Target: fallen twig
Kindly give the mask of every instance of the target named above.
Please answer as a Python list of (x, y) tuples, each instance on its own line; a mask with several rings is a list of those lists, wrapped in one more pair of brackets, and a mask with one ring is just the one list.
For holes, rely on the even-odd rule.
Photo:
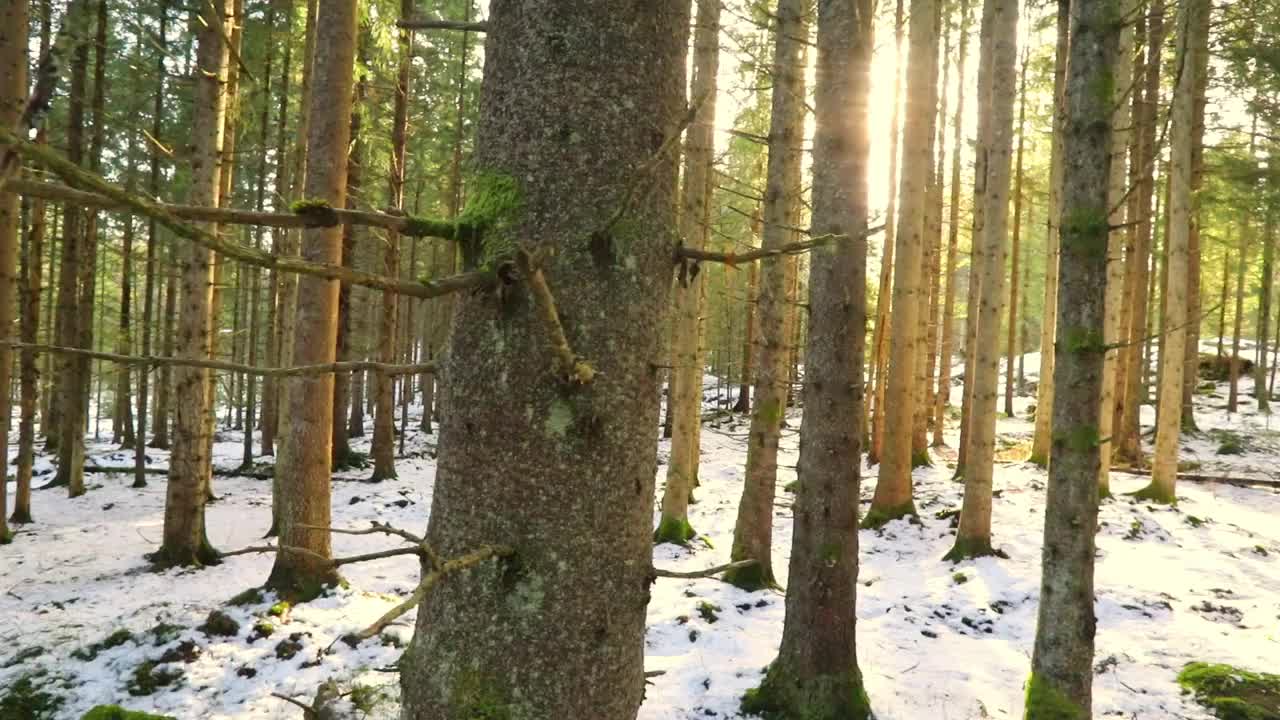
[(676, 571), (654, 568), (654, 573), (656, 577), (691, 579), (710, 577), (731, 570), (755, 565), (757, 561), (753, 559), (748, 559), (694, 571)]

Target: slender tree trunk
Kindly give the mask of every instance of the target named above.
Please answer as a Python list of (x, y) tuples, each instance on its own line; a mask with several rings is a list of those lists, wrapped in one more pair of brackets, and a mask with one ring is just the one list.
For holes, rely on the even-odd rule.
[(1020, 99), (1018, 122), (1018, 136), (1015, 165), (1012, 218), (1013, 224), (1011, 243), (1009, 307), (1008, 311), (1008, 340), (1004, 403), (1004, 412), (1007, 417), (1014, 417), (1013, 401), (1015, 380), (1015, 357), (1021, 356), (1022, 350), (1017, 344), (1017, 335), (1019, 315), (1019, 290), (1018, 281), (1020, 254), (1023, 169), (1023, 161), (1025, 137), (1026, 85), (1027, 54), (1024, 48), (1021, 64), (1018, 95)]
[[(448, 415), (443, 428), (428, 540), (446, 558), (490, 543), (511, 546), (515, 556), (454, 575), (423, 598), (413, 642), (401, 665), (404, 720), (475, 717), (496, 707), (517, 717), (633, 720), (644, 692), (645, 586), (651, 576), (657, 378), (650, 364), (661, 346), (672, 268), (676, 158), (659, 156), (648, 190), (613, 230), (619, 243), (593, 261), (575, 252), (558, 254), (541, 268), (574, 349), (600, 370), (592, 382), (574, 391), (555, 381), (544, 322), (517, 282), (514, 306), (488, 293), (459, 295), (448, 360)], [(648, 164), (681, 113), (689, 3), (683, 0), (648, 2), (532, 0), (491, 5), (476, 160), (470, 207), (496, 195), (521, 199), (516, 207), (500, 205), (489, 242), (520, 244), (531, 253), (574, 244), (605, 226), (642, 164)], [(589, 643), (579, 643), (563, 629), (585, 617), (595, 618)], [(578, 528), (575, 542), (563, 544), (566, 517)], [(550, 38), (557, 38), (557, 52), (527, 52)], [(569, 142), (552, 129), (572, 127), (580, 136)], [(590, 152), (565, 154), (565, 142), (579, 143)], [(583, 103), (603, 91), (611, 102)]]
[[(159, 369), (155, 405), (156, 410), (153, 434), (150, 447), (158, 449), (170, 449), (169, 435), (171, 398), (173, 387), (173, 373), (171, 367), (166, 366)], [(165, 280), (163, 317), (161, 333), (161, 355), (168, 357), (173, 356), (175, 345), (174, 332), (174, 323), (176, 318), (178, 277), (174, 273), (168, 272)], [(179, 254), (176, 241), (171, 240), (167, 245), (167, 258), (169, 267), (176, 267)]]
[[(1238, 387), (1242, 361), (1239, 357), (1245, 292), (1245, 272), (1249, 262), (1250, 249), (1254, 241), (1251, 219), (1248, 214), (1242, 213), (1239, 218), (1239, 249), (1236, 270), (1236, 283), (1231, 352), (1228, 358), (1229, 378), (1229, 390), (1227, 406), (1228, 415), (1238, 410), (1239, 392)], [(1255, 160), (1257, 116), (1253, 115), (1248, 156), (1251, 162)]]
[[(333, 374), (292, 378), (284, 387), (289, 425), (277, 471), (281, 493), (280, 544), (303, 549), (307, 553), (277, 552), (267, 586), (298, 597), (314, 594), (319, 586), (338, 581), (336, 570), (327, 560), (331, 552), (329, 525), (331, 521), (329, 484), (332, 455), (331, 442), (334, 406)], [(326, 50), (316, 55), (313, 104), (326, 110), (311, 119), (307, 141), (309, 155), (303, 197), (323, 199), (332, 207), (345, 207), (347, 180), (347, 157), (352, 121), (353, 70), (356, 41), (356, 5), (345, 0), (320, 0), (317, 9), (322, 22), (316, 22), (316, 44)], [(334, 363), (337, 338), (339, 282), (307, 276), (299, 280), (294, 354), (288, 361), (295, 365)], [(341, 263), (343, 229), (336, 226), (304, 230), (300, 255), (311, 262)]]
[[(742, 360), (738, 396), (732, 411), (740, 413), (748, 413), (751, 409), (751, 388), (754, 377), (753, 363), (756, 343), (756, 309), (758, 294), (760, 269), (758, 263), (751, 263), (747, 269), (747, 276), (745, 292), (745, 324), (742, 349)], [(762, 230), (762, 217), (759, 203), (753, 212), (751, 225), (752, 245), (760, 238)]]
[(891, 328), (891, 299), (898, 213), (898, 202), (900, 142), (899, 134), (904, 58), (904, 0), (897, 0), (895, 15), (895, 73), (890, 125), (888, 196), (886, 211), (872, 348), (873, 357), (872, 378), (873, 396), (871, 430), (871, 445), (868, 451), (868, 463), (874, 465), (880, 462), (884, 440), (886, 383), (890, 356), (889, 344)]
[[(152, 557), (159, 565), (199, 565), (217, 561), (217, 553), (208, 542), (205, 530), (204, 510), (208, 495), (205, 479), (210, 462), (208, 441), (204, 437), (211, 399), (208, 394), (207, 369), (192, 367), (178, 367), (174, 369), (176, 406), (173, 450), (171, 454), (165, 510), (163, 545)], [(227, 0), (214, 0), (197, 11), (197, 51), (191, 139), (192, 146), (190, 204), (217, 207), (220, 184), (219, 170), (225, 109), (225, 83), (229, 54), (227, 44), (220, 35), (227, 12)], [(210, 358), (211, 285), (213, 274), (211, 250), (192, 244), (182, 244), (181, 313), (178, 333), (179, 357), (198, 360)], [(209, 226), (209, 232), (217, 232), (216, 226)]]
[[(697, 429), (701, 419), (703, 360), (700, 348), (700, 321), (703, 310), (705, 277), (696, 264), (686, 262), (679, 268), (673, 291), (671, 399), (673, 422), (672, 443), (661, 507), (661, 515), (655, 534), (655, 542), (686, 543), (695, 533), (688, 520), (688, 506), (696, 482), (699, 457)], [(697, 11), (694, 34), (693, 76), (690, 91), (691, 102), (698, 103), (697, 114), (686, 133), (680, 232), (685, 242), (699, 249), (705, 248), (709, 232), (706, 220), (710, 198), (710, 176), (714, 146), (715, 99), (719, 50), (720, 0), (696, 0)]]
[[(788, 335), (786, 298), (789, 276), (787, 263), (774, 261), (762, 266), (757, 308), (760, 341), (755, 361), (756, 381), (742, 499), (737, 514), (731, 556), (734, 560), (755, 559), (756, 565), (731, 571), (723, 576), (726, 581), (749, 590), (775, 585), (771, 559), (773, 510), (777, 471), (777, 458), (787, 392)], [(773, 85), (767, 178), (763, 219), (762, 248), (783, 246), (790, 238), (788, 215), (798, 187), (790, 182), (799, 173), (804, 103), (803, 47), (809, 35), (802, 0), (781, 0), (778, 10), (773, 63)]]
[(1071, 0), (1060, 0), (1057, 4), (1056, 49), (1054, 72), (1054, 107), (1051, 146), (1044, 302), (1042, 318), (1036, 418), (1030, 462), (1047, 468), (1050, 460), (1052, 421), (1055, 404), (1054, 390), (1056, 351), (1055, 344), (1058, 309), (1058, 273), (1059, 275), (1064, 161), (1063, 154), (1063, 139), (1066, 112), (1065, 83), (1069, 50), (1069, 21)]
[(1161, 55), (1164, 42), (1164, 0), (1152, 0), (1145, 26), (1146, 58), (1142, 65), (1144, 87), (1141, 94), (1141, 101), (1135, 103), (1136, 112), (1134, 122), (1137, 135), (1137, 152), (1132, 162), (1136, 169), (1135, 203), (1130, 206), (1136, 211), (1132, 258), (1128, 268), (1130, 280), (1126, 308), (1128, 315), (1127, 346), (1121, 350), (1124, 373), (1121, 411), (1113, 431), (1114, 442), (1113, 463), (1122, 462), (1139, 466), (1143, 463), (1140, 435), (1140, 409), (1146, 397), (1145, 376), (1148, 364), (1143, 352), (1149, 319), (1148, 304), (1154, 300), (1154, 294), (1149, 288), (1154, 277), (1150, 269), (1153, 244), (1153, 221), (1152, 202), (1155, 195), (1154, 170), (1156, 161), (1157, 105), (1159, 100)]
[(1110, 93), (1089, 92), (1091, 88), (1108, 87), (1115, 72), (1122, 24), (1114, 22), (1116, 7), (1110, 0), (1073, 0), (1071, 10), (1071, 37), (1066, 96), (1068, 105), (1064, 122), (1062, 216), (1073, 220), (1061, 228), (1060, 298), (1056, 336), (1060, 356), (1055, 371), (1052, 463), (1049, 468), (1040, 600), (1030, 679), (1026, 693), (1025, 720), (1091, 719), (1095, 619), (1093, 575), (1098, 506), (1099, 440), (1097, 425), (1100, 417), (1104, 347), (1099, 343), (1105, 323), (1104, 293), (1107, 280), (1107, 247), (1113, 98)]
[(976, 337), (974, 382), (970, 422), (970, 450), (965, 469), (965, 490), (955, 545), (946, 557), (951, 560), (995, 554), (991, 542), (991, 514), (995, 443), (996, 412), (1000, 358), (999, 339), (1004, 289), (1005, 260), (1013, 147), (1014, 99), (1016, 85), (1018, 0), (986, 0), (983, 12), (990, 15), (990, 32), (982, 38), (981, 54), (986, 57), (990, 73), (989, 96), (978, 96), (978, 113), (988, 115), (987, 154), (982, 235), (974, 240), (983, 246), (978, 268), (980, 289)]
[(1195, 102), (1192, 115), (1190, 178), (1192, 192), (1190, 230), (1188, 246), (1187, 339), (1184, 349), (1186, 366), (1183, 375), (1181, 421), (1184, 432), (1199, 432), (1195, 419), (1193, 398), (1198, 376), (1202, 313), (1201, 291), (1202, 279), (1201, 275), (1202, 255), (1200, 203), (1198, 199), (1203, 183), (1203, 168), (1205, 113), (1207, 94), (1209, 54), (1208, 41), (1212, 6), (1206, 11), (1194, 13), (1192, 22), (1195, 41), (1190, 47), (1189, 64), (1194, 65), (1197, 83), (1192, 90)]
[[(917, 356), (920, 370), (915, 391), (917, 395), (912, 442), (913, 466), (928, 466), (932, 464), (928, 449), (929, 445), (928, 425), (933, 416), (935, 382), (933, 372), (937, 355), (938, 327), (937, 318), (941, 287), (941, 251), (943, 200), (943, 173), (945, 166), (945, 145), (947, 106), (946, 93), (949, 81), (951, 33), (942, 21), (942, 3), (935, 3), (935, 25), (943, 36), (941, 54), (935, 45), (931, 107), (938, 108), (931, 119), (930, 156), (935, 162), (929, 172), (926, 190), (925, 223), (925, 254), (922, 276), (927, 284), (927, 304), (920, 318), (919, 341), (922, 347)], [(943, 67), (939, 84), (938, 64)]]
[[(131, 305), (133, 296), (133, 248), (135, 220), (131, 214), (123, 217), (122, 248), (122, 265), (120, 279), (120, 306), (116, 342), (116, 349), (119, 354), (127, 355), (132, 353)], [(131, 368), (120, 364), (115, 370), (116, 382), (114, 393), (112, 428), (112, 441), (126, 450), (134, 445), (134, 425), (131, 398)], [(126, 155), (126, 188), (131, 192), (135, 189), (134, 164), (136, 133), (130, 132)]]
[(873, 45), (872, 0), (826, 0), (818, 5), (813, 233), (846, 233), (854, 240), (818, 248), (810, 258), (810, 322), (805, 364), (803, 443), (798, 469), (794, 538), (790, 562), (790, 582), (781, 647), (760, 688), (747, 693), (742, 709), (788, 717), (863, 719), (871, 715), (857, 660), (855, 635), (858, 564), (858, 515), (861, 442), (858, 419), (862, 412), (866, 253), (868, 136), (867, 127), (869, 75)]
[[(367, 81), (363, 70), (366, 40), (363, 35), (368, 30), (362, 30), (360, 54), (361, 74), (351, 106), (349, 135), (351, 148), (347, 162), (345, 197), (347, 208), (355, 209), (361, 192), (364, 157), (364, 140), (362, 134), (363, 107)], [(339, 373), (334, 376), (334, 394), (332, 414), (332, 467), (335, 471), (352, 465), (353, 459), (346, 427), (351, 384), (351, 374)], [(338, 297), (338, 314), (335, 358), (340, 361), (352, 359), (352, 289), (349, 283), (341, 283)], [(342, 227), (340, 262), (343, 266), (354, 267), (356, 228), (352, 224)]]
[(1197, 128), (1198, 91), (1201, 86), (1200, 72), (1204, 69), (1195, 59), (1203, 50), (1208, 37), (1200, 31), (1207, 30), (1208, 0), (1181, 0), (1177, 23), (1178, 63), (1182, 70), (1178, 77), (1172, 100), (1167, 246), (1168, 274), (1164, 314), (1165, 341), (1160, 354), (1161, 373), (1155, 447), (1152, 466), (1152, 481), (1137, 495), (1152, 501), (1170, 503), (1175, 501), (1179, 438), (1185, 418), (1173, 409), (1182, 407), (1184, 374), (1187, 369), (1185, 345), (1192, 340), (1192, 328), (1199, 323), (1198, 315), (1192, 315), (1190, 295), (1195, 292), (1190, 247), (1194, 233), (1195, 199), (1194, 163)]
[(1217, 304), (1218, 312), (1216, 355), (1220, 358), (1225, 357), (1224, 344), (1226, 329), (1226, 311), (1232, 264), (1232, 254), (1229, 249), (1223, 255), (1222, 281), (1219, 299)]
[[(946, 273), (947, 283), (942, 318), (942, 327), (938, 385), (935, 395), (933, 446), (938, 447), (946, 445), (943, 438), (945, 410), (950, 400), (952, 373), (952, 362), (954, 355), (953, 338), (960, 217), (961, 162), (964, 133), (964, 116), (965, 101), (964, 82), (959, 82), (957, 94), (957, 104), (953, 121), (953, 139), (949, 205), (947, 266)], [(967, 55), (970, 17), (968, 0), (960, 0), (961, 25), (957, 66), (957, 77), (964, 78)]]
[(1273, 288), (1274, 256), (1274, 216), (1269, 206), (1265, 213), (1261, 281), (1259, 292), (1259, 317), (1257, 325), (1257, 342), (1260, 352), (1260, 361), (1255, 364), (1254, 383), (1254, 392), (1259, 412), (1270, 413), (1270, 400), (1266, 385), (1266, 374), (1269, 361), (1269, 350), (1268, 346), (1271, 316), (1271, 303)]

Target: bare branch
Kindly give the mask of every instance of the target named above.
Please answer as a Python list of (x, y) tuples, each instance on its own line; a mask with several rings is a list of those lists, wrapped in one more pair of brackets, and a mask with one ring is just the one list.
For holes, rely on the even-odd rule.
[(486, 22), (478, 21), (467, 22), (425, 18), (407, 18), (396, 22), (398, 28), (410, 30), (451, 30), (482, 33), (487, 32), (488, 26)]
[(521, 271), (524, 275), (532, 293), (539, 316), (547, 331), (561, 376), (573, 384), (589, 384), (594, 378), (596, 371), (589, 362), (575, 354), (570, 345), (559, 317), (554, 298), (542, 270), (527, 251), (521, 250), (518, 256)]
[(731, 570), (755, 565), (757, 561), (753, 559), (747, 559), (700, 570), (684, 572), (654, 568), (655, 577), (689, 579), (704, 578), (713, 576)]
[[(809, 240), (796, 242), (770, 249), (757, 249), (742, 253), (727, 253), (701, 250), (684, 247), (678, 249), (676, 258), (702, 261), (721, 262), (731, 266), (754, 261), (788, 255), (800, 254), (829, 243), (850, 239), (846, 234), (829, 234), (815, 237)], [(884, 225), (863, 231), (862, 236), (867, 237), (883, 230)]]

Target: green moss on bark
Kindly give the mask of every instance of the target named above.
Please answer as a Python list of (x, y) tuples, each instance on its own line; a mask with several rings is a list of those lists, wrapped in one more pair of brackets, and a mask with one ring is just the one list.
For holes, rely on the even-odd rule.
[(663, 514), (657, 528), (654, 533), (655, 544), (670, 543), (685, 545), (696, 535), (687, 518), (679, 518)]
[(1176, 495), (1157, 486), (1154, 482), (1147, 486), (1129, 495), (1137, 499), (1156, 503), (1173, 505), (1177, 503)]
[(891, 521), (903, 518), (917, 518), (918, 514), (913, 501), (908, 501), (900, 505), (888, 508), (877, 508), (873, 507), (868, 511), (861, 524), (862, 529), (878, 529)]
[(100, 705), (91, 709), (82, 716), (81, 720), (177, 720), (171, 716), (156, 715), (139, 711), (128, 710), (116, 705)]
[(778, 587), (771, 568), (758, 562), (748, 566), (735, 568), (725, 572), (722, 577), (725, 582), (747, 591), (754, 591)]
[(860, 671), (855, 667), (849, 672), (838, 675), (824, 675), (803, 680), (776, 662), (770, 666), (760, 687), (749, 690), (742, 698), (741, 709), (744, 714), (761, 716), (769, 720), (865, 720), (871, 717), (870, 703), (864, 688)]
[(933, 463), (927, 449), (922, 449), (918, 450), (913, 450), (911, 457), (912, 468), (927, 467), (932, 467)]
[(958, 535), (952, 549), (943, 557), (943, 561), (957, 562), (967, 559), (994, 556), (998, 557), (1003, 554), (993, 548), (989, 538), (965, 537)]
[(1027, 683), (1024, 720), (1087, 720), (1090, 713), (1076, 704), (1060, 691), (1048, 685), (1038, 676), (1033, 673)]

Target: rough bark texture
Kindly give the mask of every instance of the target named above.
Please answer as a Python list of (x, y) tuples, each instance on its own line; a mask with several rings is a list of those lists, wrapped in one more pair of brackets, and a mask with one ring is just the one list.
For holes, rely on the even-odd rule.
[(1014, 417), (1013, 399), (1015, 388), (1015, 362), (1021, 358), (1022, 348), (1017, 344), (1020, 317), (1019, 308), (1019, 282), (1020, 252), (1022, 225), (1023, 183), (1023, 164), (1025, 144), (1026, 76), (1027, 58), (1025, 50), (1020, 64), (1018, 133), (1014, 177), (1010, 271), (1009, 269), (1010, 284), (1007, 320), (1007, 361), (1005, 370), (1004, 411), (1007, 417)]
[(1198, 432), (1195, 419), (1193, 398), (1198, 375), (1202, 312), (1201, 289), (1202, 240), (1199, 195), (1203, 185), (1204, 138), (1209, 56), (1208, 38), (1212, 9), (1211, 5), (1201, 10), (1196, 0), (1187, 0), (1192, 4), (1184, 6), (1195, 11), (1188, 14), (1187, 28), (1191, 40), (1187, 60), (1181, 65), (1186, 73), (1189, 67), (1196, 77), (1196, 85), (1189, 90), (1194, 99), (1191, 118), (1191, 145), (1190, 180), (1192, 193), (1188, 242), (1187, 291), (1187, 340), (1184, 348), (1185, 362), (1183, 377), (1181, 419), (1183, 431)]
[(989, 97), (978, 96), (978, 114), (987, 114), (986, 172), (982, 234), (974, 240), (982, 245), (978, 268), (979, 302), (976, 335), (974, 385), (971, 397), (969, 451), (964, 475), (965, 490), (955, 545), (946, 557), (953, 560), (991, 554), (991, 513), (1000, 354), (999, 340), (1004, 292), (1005, 258), (1008, 228), (1010, 182), (1013, 147), (1014, 105), (1016, 77), (1018, 5), (1016, 0), (986, 0), (984, 14), (990, 13), (990, 33), (983, 35), (981, 53), (987, 56), (991, 77)]
[(1041, 466), (1048, 466), (1050, 460), (1056, 354), (1055, 346), (1058, 299), (1058, 286), (1064, 162), (1062, 149), (1066, 107), (1065, 83), (1069, 46), (1069, 26), (1070, 0), (1059, 0), (1057, 6), (1057, 40), (1054, 71), (1054, 110), (1051, 146), (1049, 189), (1049, 205), (1044, 298), (1040, 348), (1041, 363), (1037, 393), (1037, 409), (1030, 461)]
[[(786, 320), (786, 300), (789, 277), (787, 263), (780, 260), (763, 264), (757, 303), (758, 325), (755, 396), (752, 410), (743, 493), (736, 520), (731, 555), (732, 560), (756, 559), (756, 565), (727, 572), (723, 579), (740, 587), (756, 589), (774, 584), (771, 559), (773, 510), (776, 484), (778, 447), (786, 406), (790, 337)], [(799, 172), (804, 89), (802, 58), (808, 33), (802, 0), (782, 0), (778, 10), (773, 67), (773, 88), (762, 240), (765, 249), (781, 246), (790, 240), (789, 208), (798, 189), (789, 180)]]
[(885, 397), (885, 436), (874, 499), (865, 521), (872, 525), (915, 513), (912, 482), (912, 426), (915, 415), (917, 353), (923, 350), (918, 338), (919, 314), (928, 303), (921, 277), (925, 228), (926, 180), (932, 166), (929, 143), (937, 34), (934, 0), (911, 0), (910, 7), (909, 49), (906, 90), (907, 99), (902, 139), (903, 152), (891, 321), (890, 358)]
[(1273, 285), (1274, 251), (1275, 242), (1274, 231), (1274, 213), (1269, 207), (1265, 215), (1261, 279), (1259, 294), (1259, 317), (1257, 325), (1257, 344), (1260, 350), (1259, 362), (1255, 363), (1254, 384), (1254, 392), (1259, 412), (1268, 412), (1270, 407), (1270, 399), (1266, 384), (1266, 376), (1269, 359), (1274, 354), (1269, 354), (1268, 344), (1271, 315), (1271, 305)]
[[(141, 325), (141, 351), (143, 355), (151, 355), (156, 299), (157, 262), (160, 249), (157, 236), (158, 224), (154, 218), (149, 218), (147, 224), (147, 239)], [(168, 14), (168, 2), (161, 0), (157, 9), (158, 30), (152, 41), (156, 46), (154, 65), (156, 84), (152, 99), (152, 114), (151, 135), (158, 141), (163, 135), (165, 72)], [(136, 488), (146, 487), (146, 439), (147, 433), (150, 373), (144, 370), (139, 372), (137, 398), (137, 422), (134, 447), (134, 478), (132, 486)], [(153, 145), (150, 155), (148, 189), (153, 197), (159, 198), (161, 177), (160, 150)]]
[(1100, 411), (1108, 231), (1108, 178), (1110, 173), (1112, 86), (1122, 23), (1118, 22), (1116, 4), (1111, 0), (1073, 0), (1071, 10), (1071, 37), (1067, 84), (1067, 108), (1064, 126), (1060, 288), (1056, 337), (1059, 361), (1055, 367), (1054, 432), (1047, 495), (1040, 598), (1031, 673), (1026, 694), (1025, 720), (1087, 720), (1092, 717), (1093, 654), (1095, 630), (1093, 573), (1099, 496), (1097, 482), (1100, 454), (1097, 426)]
[[(365, 143), (361, 133), (363, 122), (363, 109), (367, 80), (362, 71), (351, 105), (349, 137), (351, 144), (346, 170), (345, 207), (355, 210), (361, 190), (365, 148)], [(341, 373), (334, 376), (332, 424), (332, 468), (336, 470), (348, 467), (358, 458), (353, 458), (347, 431), (348, 410), (351, 399), (352, 374)], [(342, 282), (338, 296), (338, 321), (335, 357), (338, 361), (354, 360), (353, 319), (354, 307), (351, 284)], [(354, 267), (358, 228), (348, 224), (342, 229), (341, 262), (346, 267)], [(360, 50), (362, 68), (364, 64), (368, 33), (366, 28), (361, 30)]]
[[(330, 492), (329, 487), (334, 404), (333, 374), (295, 377), (283, 384), (289, 422), (276, 471), (281, 498), (280, 544), (310, 551), (306, 553), (278, 552), (266, 586), (303, 597), (313, 595), (318, 587), (338, 580), (336, 570), (326, 559), (330, 556)], [(317, 43), (326, 50), (318, 55), (314, 70), (313, 102), (326, 110), (313, 116), (308, 127), (309, 158), (303, 197), (325, 200), (332, 208), (345, 206), (348, 144), (350, 137), (356, 26), (355, 5), (345, 0), (320, 0), (317, 9), (324, 21), (316, 23)], [(299, 280), (293, 366), (335, 362), (339, 281), (305, 276)], [(343, 228), (310, 228), (303, 232), (301, 255), (306, 260), (336, 265), (341, 262)]]
[(1165, 292), (1163, 325), (1165, 338), (1159, 357), (1161, 371), (1155, 447), (1153, 455), (1151, 484), (1139, 492), (1139, 496), (1158, 502), (1174, 503), (1180, 435), (1186, 417), (1172, 410), (1182, 408), (1186, 350), (1193, 337), (1192, 327), (1198, 326), (1199, 318), (1192, 315), (1193, 272), (1190, 268), (1191, 237), (1194, 233), (1194, 150), (1197, 126), (1198, 90), (1201, 84), (1200, 73), (1203, 69), (1194, 59), (1202, 52), (1206, 38), (1198, 32), (1208, 24), (1200, 21), (1209, 14), (1208, 0), (1182, 0), (1177, 18), (1178, 63), (1182, 70), (1173, 93), (1170, 132), (1170, 159), (1167, 246), (1167, 283)]
[(867, 99), (872, 48), (872, 0), (820, 0), (818, 8), (813, 234), (842, 233), (858, 239), (822, 246), (811, 255), (809, 304), (811, 312), (805, 363), (803, 442), (799, 462), (793, 539), (783, 637), (777, 659), (770, 665), (762, 686), (743, 699), (746, 710), (814, 720), (862, 720), (871, 714), (856, 656), (856, 597), (858, 566), (858, 513), (861, 454), (858, 419), (862, 415), (865, 296), (867, 204)]
[[(21, 115), (26, 95), (26, 52), (29, 2), (11, 2), (0, 13), (0, 122), (0, 126), (14, 127)], [(0, 192), (0, 339), (11, 339), (15, 319), (20, 224), (20, 203), (17, 194)], [(7, 498), (8, 464), (8, 444), (11, 410), (12, 348), (0, 347), (0, 458), (4, 459), (0, 472), (0, 545), (9, 541)]]
[[(176, 367), (173, 372), (175, 380), (175, 421), (165, 509), (163, 543), (153, 559), (161, 565), (196, 565), (214, 561), (217, 557), (205, 534), (204, 511), (208, 490), (205, 479), (211, 460), (205, 433), (209, 403), (206, 368)], [(194, 102), (193, 106), (190, 204), (216, 207), (218, 203), (222, 135), (224, 128), (225, 96), (223, 84), (229, 55), (226, 42), (218, 35), (226, 12), (226, 0), (215, 0), (199, 10)], [(182, 290), (177, 342), (179, 358), (208, 359), (210, 349), (211, 251), (193, 243), (180, 244)]]
[[(696, 263), (685, 262), (673, 286), (674, 306), (671, 355), (673, 364), (670, 383), (673, 427), (670, 458), (655, 541), (685, 543), (695, 534), (687, 518), (688, 504), (697, 481), (699, 455), (698, 428), (701, 418), (703, 358), (700, 346), (700, 320), (703, 309), (705, 278)], [(705, 249), (709, 230), (706, 220), (710, 198), (710, 176), (714, 146), (715, 97), (719, 50), (719, 22), (721, 6), (719, 0), (697, 0), (694, 40), (693, 77), (689, 95), (691, 102), (700, 104), (686, 134), (683, 186), (679, 229), (684, 245)]]
[[(742, 351), (742, 361), (738, 396), (732, 411), (746, 413), (751, 411), (751, 389), (754, 376), (754, 351), (756, 340), (756, 311), (759, 283), (760, 264), (754, 262), (748, 267), (745, 288), (744, 329)], [(762, 218), (760, 207), (758, 203), (752, 215), (752, 237), (750, 243), (754, 246), (761, 234)]]
[[(549, 329), (525, 282), (517, 281), (504, 292), (459, 295), (444, 378), (449, 415), (441, 427), (439, 465), (427, 538), (445, 558), (489, 543), (510, 546), (514, 555), (454, 574), (423, 599), (412, 644), (400, 664), (404, 720), (488, 717), (634, 719), (643, 695), (645, 614), (652, 571), (652, 515), (659, 399), (657, 371), (672, 275), (676, 159), (668, 143), (681, 117), (689, 2), (504, 0), (491, 3), (474, 175), (466, 212), (488, 215), (487, 231), (463, 248), (467, 264), (509, 265), (523, 251), (539, 259), (568, 343), (599, 372), (586, 385), (566, 383), (548, 335)], [(648, 190), (627, 201), (638, 181)]]

